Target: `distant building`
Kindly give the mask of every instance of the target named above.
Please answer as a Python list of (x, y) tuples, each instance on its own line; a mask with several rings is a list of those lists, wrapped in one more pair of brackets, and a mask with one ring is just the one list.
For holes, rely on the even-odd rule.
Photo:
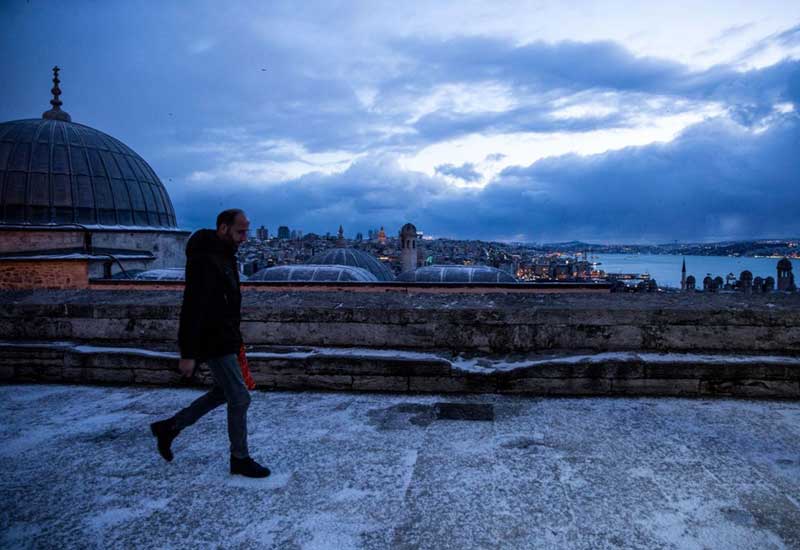
[(287, 240), (291, 238), (290, 231), (288, 227), (289, 226), (279, 226), (278, 231), (278, 238), (280, 239)]
[(268, 240), (268, 229), (264, 226), (262, 225), (257, 229), (256, 234), (257, 239), (261, 241), (265, 241)]
[(792, 292), (796, 290), (796, 286), (794, 281), (794, 277), (792, 271), (792, 262), (787, 258), (782, 258), (777, 265), (777, 289), (780, 291)]
[(751, 293), (753, 289), (753, 274), (749, 270), (745, 270), (741, 272), (739, 279), (739, 284), (738, 289), (746, 293)]
[(244, 275), (248, 277), (259, 271), (260, 267), (259, 262), (254, 260), (249, 262), (244, 262), (241, 267), (241, 271)]
[(386, 234), (383, 226), (381, 226), (381, 227), (377, 234), (377, 239), (379, 244), (384, 245), (386, 244)]

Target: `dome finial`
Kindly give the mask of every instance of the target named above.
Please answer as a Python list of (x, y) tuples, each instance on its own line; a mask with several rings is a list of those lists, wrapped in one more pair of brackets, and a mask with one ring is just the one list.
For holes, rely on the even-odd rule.
[(63, 103), (60, 99), (61, 91), (59, 87), (60, 79), (59, 81), (58, 74), (61, 69), (57, 66), (53, 66), (53, 87), (51, 91), (53, 98), (50, 102), (52, 106), (52, 109), (43, 113), (42, 117), (46, 119), (60, 120), (64, 121), (71, 122), (71, 116), (60, 108)]

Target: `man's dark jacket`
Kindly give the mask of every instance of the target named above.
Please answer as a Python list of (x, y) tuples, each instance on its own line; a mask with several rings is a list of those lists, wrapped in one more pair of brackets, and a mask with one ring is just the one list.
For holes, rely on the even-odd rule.
[(186, 247), (185, 287), (181, 312), (178, 339), (182, 358), (189, 358), (201, 361), (220, 356), (238, 353), (242, 342), (240, 330), (240, 319), (241, 297), (235, 245), (219, 238), (214, 230), (202, 229), (194, 233), (189, 240)]

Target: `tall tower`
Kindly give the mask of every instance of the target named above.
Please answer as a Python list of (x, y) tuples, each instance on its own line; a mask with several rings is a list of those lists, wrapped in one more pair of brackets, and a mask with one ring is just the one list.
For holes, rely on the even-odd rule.
[(685, 258), (683, 258), (683, 261), (681, 275), (681, 288), (682, 292), (687, 290), (686, 281), (686, 269)]
[(385, 245), (386, 243), (386, 236), (385, 231), (383, 226), (381, 226), (380, 230), (379, 230), (377, 238), (380, 245)]
[(412, 271), (417, 268), (417, 256), (416, 241), (417, 231), (415, 226), (410, 223), (406, 223), (401, 229), (399, 233), (401, 244), (401, 258), (402, 272)]

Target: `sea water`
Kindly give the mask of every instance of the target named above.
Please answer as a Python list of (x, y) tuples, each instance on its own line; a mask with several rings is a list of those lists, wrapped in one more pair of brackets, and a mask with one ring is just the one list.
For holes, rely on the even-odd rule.
[[(702, 279), (709, 274), (713, 278), (720, 275), (724, 280), (730, 272), (738, 279), (742, 271), (747, 270), (751, 271), (754, 278), (772, 276), (777, 282), (777, 264), (780, 258), (761, 258), (722, 256), (687, 256), (640, 254), (592, 254), (589, 259), (601, 263), (597, 267), (608, 274), (621, 273), (647, 273), (662, 287), (680, 288), (682, 260), (686, 259), (686, 276), (694, 275), (697, 288), (702, 289)], [(791, 260), (796, 282), (800, 269), (800, 260)]]

